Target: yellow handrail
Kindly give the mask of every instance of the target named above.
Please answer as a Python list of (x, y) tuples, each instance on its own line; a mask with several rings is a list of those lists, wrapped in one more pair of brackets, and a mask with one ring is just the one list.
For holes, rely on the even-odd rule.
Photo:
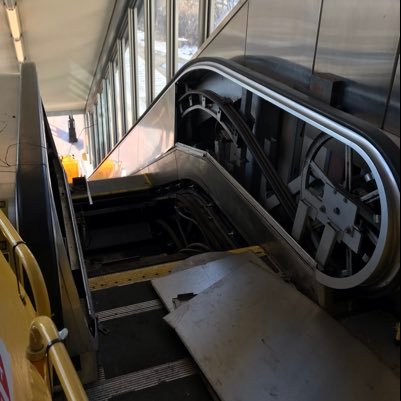
[[(33, 294), (37, 316), (51, 316), (51, 310), (49, 298), (45, 282), (40, 268), (34, 256), (10, 222), (2, 210), (0, 210), (0, 229), (8, 243), (13, 250), (15, 256), (23, 267), (27, 275)], [(18, 264), (16, 259), (15, 264), (16, 264), (15, 269), (18, 270)]]
[(47, 365), (48, 360), (54, 368), (59, 379), (65, 395), (68, 401), (89, 401), (65, 347), (60, 338), (60, 336), (52, 320), (45, 316), (41, 316), (34, 319), (31, 325), (29, 340), (29, 347), (27, 351), (28, 358), (35, 363), (44, 363)]

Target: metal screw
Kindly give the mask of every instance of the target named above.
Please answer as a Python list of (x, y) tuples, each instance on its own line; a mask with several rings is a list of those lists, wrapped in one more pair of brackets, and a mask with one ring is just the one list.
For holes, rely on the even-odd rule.
[(320, 210), (322, 213), (326, 213), (326, 211), (327, 211), (325, 206), (322, 206), (321, 205)]
[(338, 207), (333, 210), (333, 211), (336, 215), (340, 215), (341, 213), (341, 211)]
[(374, 222), (374, 223), (379, 224), (381, 221), (381, 217), (382, 216), (375, 214), (373, 218)]

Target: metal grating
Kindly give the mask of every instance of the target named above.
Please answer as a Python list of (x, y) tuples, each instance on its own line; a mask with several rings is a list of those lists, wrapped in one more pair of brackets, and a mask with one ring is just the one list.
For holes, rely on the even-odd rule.
[(191, 359), (185, 359), (176, 362), (158, 366), (153, 368), (101, 381), (93, 385), (86, 387), (87, 394), (90, 401), (107, 401), (114, 397), (156, 386), (164, 382), (170, 382), (188, 377), (198, 373), (197, 367)]
[(118, 308), (108, 310), (97, 313), (98, 320), (100, 323), (129, 316), (143, 313), (151, 311), (163, 309), (163, 306), (160, 300), (153, 300), (151, 301), (145, 302), (126, 306)]

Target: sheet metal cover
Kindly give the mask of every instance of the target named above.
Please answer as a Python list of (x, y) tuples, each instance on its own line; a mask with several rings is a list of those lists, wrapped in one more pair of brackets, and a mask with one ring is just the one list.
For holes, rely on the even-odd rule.
[(273, 274), (257, 265), (260, 261), (256, 258), (240, 266), (237, 271), (223, 279), (166, 317), (166, 321), (175, 329), (220, 397), (224, 401), (340, 401), (375, 401), (380, 400), (395, 401), (400, 399), (399, 379), (366, 348), (315, 304)]
[(185, 270), (174, 273), (168, 276), (152, 280), (152, 285), (167, 308), (171, 312), (175, 310), (173, 299), (179, 295), (192, 293), (198, 295), (213, 285), (227, 275), (234, 272), (242, 264), (253, 259), (254, 254), (248, 253), (246, 254), (229, 256), (209, 263), (203, 264), (193, 267), (185, 268)]

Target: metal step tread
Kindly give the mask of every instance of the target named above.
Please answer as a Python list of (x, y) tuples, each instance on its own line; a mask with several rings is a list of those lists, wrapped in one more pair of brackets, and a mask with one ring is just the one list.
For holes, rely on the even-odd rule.
[(197, 374), (198, 370), (194, 362), (190, 359), (186, 358), (175, 362), (166, 364), (136, 372), (131, 373), (97, 382), (93, 385), (87, 386), (86, 390), (90, 401), (107, 401), (111, 398), (124, 394), (156, 386), (162, 383), (174, 381)]
[(122, 318), (133, 315), (148, 312), (150, 311), (163, 309), (163, 303), (159, 300), (153, 300), (149, 301), (140, 303), (126, 306), (113, 309), (107, 310), (97, 313), (99, 323), (116, 319)]

